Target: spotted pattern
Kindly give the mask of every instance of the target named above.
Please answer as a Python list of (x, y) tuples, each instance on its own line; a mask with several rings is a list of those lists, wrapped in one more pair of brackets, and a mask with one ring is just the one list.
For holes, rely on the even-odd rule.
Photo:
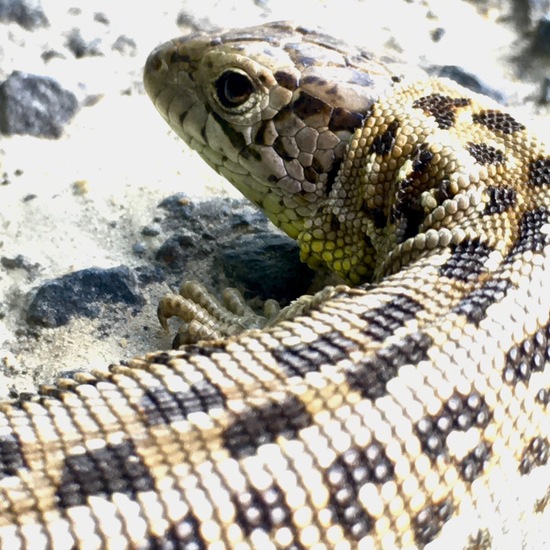
[(272, 350), (273, 356), (284, 371), (289, 376), (304, 376), (309, 372), (313, 372), (318, 371), (323, 364), (333, 364), (347, 357), (349, 351), (357, 347), (355, 342), (347, 338), (342, 333), (336, 336), (332, 335), (327, 335), (320, 337), (306, 345), (302, 343), (289, 347), (281, 346)]
[(347, 367), (347, 378), (351, 388), (360, 392), (364, 398), (375, 399), (386, 394), (386, 384), (393, 379), (401, 366), (408, 364), (415, 364), (427, 358), (427, 352), (432, 343), (431, 337), (421, 333), (415, 333), (405, 337), (399, 342), (388, 346), (361, 361)]
[(439, 128), (444, 129), (448, 129), (455, 125), (457, 109), (463, 107), (467, 107), (472, 101), (468, 98), (454, 98), (437, 93), (422, 97), (414, 101), (413, 107), (421, 109), (428, 115), (434, 117)]
[(543, 227), (549, 223), (549, 213), (547, 207), (540, 207), (533, 210), (527, 211), (522, 216), (519, 227), (519, 234), (509, 255), (509, 261), (514, 261), (515, 257), (528, 251), (533, 252), (542, 252), (544, 248), (550, 241), (548, 234), (543, 232)]
[[(465, 432), (472, 427), (483, 429), (487, 426), (491, 418), (491, 413), (483, 397), (477, 393), (473, 393), (465, 397), (455, 393), (445, 404), (440, 414), (433, 416), (426, 416), (416, 423), (415, 430), (423, 450), (434, 463), (439, 456), (446, 456), (447, 452), (446, 438), (454, 430)], [(468, 471), (479, 468), (479, 463), (485, 460), (484, 456), (485, 450), (481, 449), (471, 459), (475, 462)], [(465, 467), (470, 465), (466, 462)]]
[[(259, 27), (171, 41), (153, 54), (146, 66), (146, 89), (172, 127), (288, 232), (299, 238), (304, 258), (335, 268), (349, 283), (289, 306), (274, 325), (177, 351), (155, 353), (91, 374), (79, 374), (34, 398), (0, 406), (0, 547), (27, 550), (56, 550), (81, 547), (185, 549), (222, 548), (422, 548), (433, 540), (437, 548), (536, 547), (549, 536), (542, 514), (550, 501), (549, 437), (545, 424), (549, 398), (547, 325), (549, 321), (547, 224), (550, 192), (546, 184), (548, 149), (493, 103), (448, 82), (435, 79), (412, 84), (401, 71), (315, 31), (283, 22)], [(261, 85), (254, 90), (255, 109), (229, 113), (210, 103), (211, 90), (202, 90), (203, 82), (216, 82), (221, 61), (245, 72), (252, 66)], [(518, 486), (510, 507), (502, 493)], [(301, 164), (293, 162), (299, 140)], [(363, 125), (349, 141), (353, 125)]]
[(390, 301), (361, 315), (361, 317), (367, 324), (363, 332), (367, 337), (375, 341), (380, 342), (385, 340), (397, 330), (402, 327), (410, 320), (415, 318), (417, 313), (423, 309), (423, 306), (416, 300), (406, 295), (397, 295)]
[(550, 362), (550, 325), (548, 325), (538, 330), (530, 337), (525, 340), (519, 345), (512, 346), (507, 354), (503, 373), (503, 377), (506, 382), (513, 385), (520, 381), (527, 383), (530, 379), (533, 372), (542, 372), (546, 364)]
[(395, 121), (388, 125), (388, 127), (386, 131), (376, 136), (369, 150), (369, 154), (374, 154), (384, 156), (391, 152), (395, 142), (395, 136), (400, 124)]
[(538, 187), (545, 186), (550, 184), (550, 158), (538, 158), (530, 164), (529, 169), (529, 183), (533, 185)]
[(210, 382), (203, 379), (194, 383), (185, 391), (169, 391), (164, 387), (155, 387), (147, 389), (140, 404), (150, 426), (163, 423), (168, 424), (185, 419), (193, 412), (207, 412), (216, 408), (221, 409), (225, 408), (226, 399), (220, 389)]
[(338, 522), (344, 529), (350, 540), (358, 541), (370, 533), (374, 520), (364, 509), (359, 499), (358, 488), (368, 483), (380, 485), (393, 478), (393, 466), (380, 445), (374, 442), (365, 449), (351, 448), (336, 459), (328, 469), (324, 477), (330, 496), (329, 505), (336, 517)]
[(489, 256), (494, 249), (478, 239), (470, 239), (450, 247), (451, 251), (451, 257), (440, 267), (439, 272), (441, 276), (464, 281), (473, 281), (477, 279), (481, 273), (486, 272), (485, 263)]
[(474, 122), (484, 126), (495, 133), (501, 133), (505, 135), (509, 135), (524, 130), (525, 126), (522, 124), (517, 122), (509, 113), (493, 110), (485, 110), (478, 113), (474, 113), (472, 117)]
[(495, 165), (504, 164), (505, 160), (505, 156), (502, 151), (492, 146), (482, 143), (474, 143), (470, 142), (466, 147), (468, 151), (479, 164), (486, 165), (497, 164)]
[(173, 526), (162, 536), (158, 536), (150, 537), (147, 548), (154, 550), (207, 550), (207, 546), (200, 532), (199, 523), (194, 515), (188, 514), (174, 526)]
[(548, 438), (537, 436), (532, 439), (523, 454), (520, 462), (519, 469), (522, 475), (528, 474), (536, 467), (545, 466), (548, 462), (550, 451), (550, 443)]
[[(238, 494), (234, 494), (232, 498), (236, 511), (238, 524), (242, 528), (246, 535), (250, 535), (255, 529), (260, 529), (267, 533), (271, 533), (274, 529), (291, 525), (291, 520), (292, 514), (285, 501), (284, 495), (277, 486), (272, 486), (260, 491), (252, 487), (245, 491)], [(295, 545), (297, 538), (294, 533), (293, 540)]]
[(254, 455), (261, 445), (272, 443), (279, 437), (284, 437), (291, 440), (296, 437), (299, 430), (312, 424), (311, 417), (300, 400), (290, 396), (285, 398), (280, 402), (270, 402), (265, 405), (254, 407), (238, 416), (236, 420), (224, 431), (223, 437), (225, 447), (233, 458), (237, 459)]
[(459, 301), (458, 305), (452, 310), (458, 314), (464, 315), (471, 324), (478, 325), (486, 316), (486, 311), (492, 304), (496, 303), (504, 297), (511, 284), (508, 280), (502, 279), (491, 279)]
[(133, 443), (127, 441), (119, 444), (107, 444), (102, 448), (68, 456), (65, 460), (60, 484), (56, 495), (61, 508), (67, 508), (86, 504), (88, 497), (95, 496), (109, 497), (116, 493), (122, 493), (135, 498), (138, 493), (146, 491), (154, 491), (154, 482), (149, 471), (136, 451)]
[(484, 471), (487, 465), (487, 462), (491, 456), (492, 452), (491, 447), (485, 442), (481, 442), (460, 462), (459, 469), (461, 476), (464, 481), (471, 482), (480, 476)]
[(430, 505), (422, 509), (413, 520), (414, 533), (416, 542), (422, 547), (435, 539), (441, 530), (445, 522), (451, 518), (454, 512), (454, 506), (451, 500), (447, 499), (440, 503)]
[(484, 213), (488, 215), (496, 214), (500, 214), (509, 210), (516, 206), (517, 202), (517, 194), (516, 190), (510, 187), (498, 187), (490, 186), (486, 189), (489, 196), (489, 201), (485, 208)]
[(21, 445), (18, 437), (14, 434), (8, 434), (0, 437), (0, 480), (5, 477), (15, 475), (19, 469), (28, 467), (25, 461), (21, 451)]

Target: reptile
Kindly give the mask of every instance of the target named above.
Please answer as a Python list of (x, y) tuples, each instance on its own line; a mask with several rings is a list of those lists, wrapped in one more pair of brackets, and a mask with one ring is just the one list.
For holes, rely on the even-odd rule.
[(144, 70), (145, 90), (171, 128), (299, 244), (302, 259), (312, 266), (329, 268), (342, 281), (248, 326), (249, 312), (235, 295), (221, 306), (193, 283), (160, 303), (160, 319), (181, 315), (200, 341), (57, 381), (32, 398), (0, 404), (0, 547), (8, 549), (137, 548), (189, 549), (424, 548), (542, 548), (549, 544), (550, 474), (549, 453), (550, 345), (550, 151), (525, 125), (494, 102), (443, 79), (411, 80), (399, 64), (378, 58), (316, 30), (283, 21), (245, 29), (195, 35), (170, 41), (151, 52)]

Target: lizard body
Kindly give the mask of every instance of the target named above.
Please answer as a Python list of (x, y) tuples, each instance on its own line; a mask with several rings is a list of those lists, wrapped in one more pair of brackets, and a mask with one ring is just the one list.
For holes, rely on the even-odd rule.
[[(402, 81), (399, 67), (377, 61), (323, 34), (284, 22), (260, 27), (174, 40), (152, 52), (145, 69), (146, 91), (172, 128), (300, 244), (302, 258), (312, 265), (325, 264), (348, 281), (288, 308), (264, 329), (148, 355), (107, 370), (60, 381), (32, 400), (0, 404), (0, 548), (141, 548), (540, 548), (549, 543), (550, 466), (549, 462), (550, 336), (550, 152), (524, 125), (490, 101), (445, 80)], [(189, 303), (173, 296), (165, 307), (167, 316)]]

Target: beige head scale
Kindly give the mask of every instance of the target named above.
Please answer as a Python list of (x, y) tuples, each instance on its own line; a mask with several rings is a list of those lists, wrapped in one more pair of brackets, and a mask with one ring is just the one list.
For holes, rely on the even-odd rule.
[(156, 107), (175, 132), (193, 148), (218, 172), (224, 176), (248, 198), (259, 206), (274, 223), (294, 238), (299, 234), (305, 219), (312, 215), (323, 198), (327, 196), (338, 170), (347, 143), (356, 128), (361, 125), (371, 105), (397, 78), (388, 68), (367, 55), (317, 31), (283, 22), (233, 31), (195, 35), (173, 40), (157, 48), (147, 60), (144, 78), (146, 90)]

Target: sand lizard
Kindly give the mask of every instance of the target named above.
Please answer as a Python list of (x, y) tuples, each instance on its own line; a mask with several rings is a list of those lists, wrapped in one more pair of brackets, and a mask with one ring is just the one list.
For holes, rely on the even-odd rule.
[[(156, 352), (101, 373), (81, 374), (46, 389), (35, 399), (0, 406), (0, 547), (5, 548), (409, 548), (538, 548), (549, 542), (548, 515), (550, 495), (549, 433), (550, 241), (550, 152), (524, 125), (491, 101), (447, 81), (430, 79), (410, 83), (391, 63), (382, 62), (321, 33), (285, 22), (253, 28), (172, 40), (151, 53), (145, 68), (145, 89), (172, 128), (300, 244), (302, 258), (312, 265), (325, 264), (349, 283), (333, 287), (287, 311), (270, 326), (168, 352)], [(185, 309), (186, 299), (170, 298), (176, 309)]]

